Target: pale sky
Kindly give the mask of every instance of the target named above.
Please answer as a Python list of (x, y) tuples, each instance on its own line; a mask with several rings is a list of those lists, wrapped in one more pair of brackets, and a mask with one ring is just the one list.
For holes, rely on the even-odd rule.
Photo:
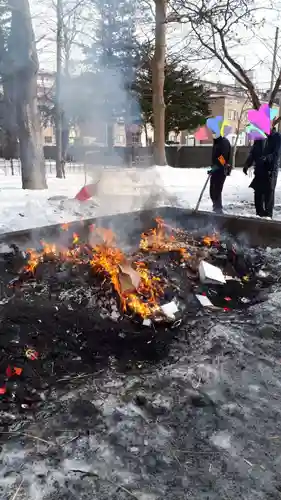
[[(265, 27), (257, 29), (254, 33), (250, 30), (239, 33), (242, 40), (241, 49), (235, 49), (235, 56), (238, 62), (242, 64), (245, 69), (255, 69), (255, 78), (259, 88), (265, 89), (269, 88), (270, 84), (275, 32), (276, 26), (280, 26), (277, 63), (278, 61), (281, 67), (281, 26), (280, 19), (275, 10), (267, 10), (260, 13), (260, 17), (266, 17)], [(55, 0), (30, 0), (30, 4), (33, 18), (33, 25), (35, 32), (35, 37), (39, 41), (37, 45), (41, 68), (41, 70), (55, 71)], [(72, 55), (72, 69), (77, 71), (81, 57), (81, 51), (78, 46), (80, 41), (86, 43), (90, 43), (90, 37), (93, 31), (94, 20), (90, 18), (85, 8), (82, 22), (78, 23), (77, 30), (79, 33), (76, 38), (75, 46)], [(219, 81), (227, 83), (233, 83), (233, 77), (225, 71), (220, 71), (218, 62), (214, 60), (210, 63), (203, 60), (192, 63), (192, 57), (190, 64), (199, 71), (202, 79), (209, 79), (213, 81)], [(169, 30), (170, 32), (168, 38), (170, 48), (174, 51), (183, 50), (182, 47), (187, 46), (183, 52), (187, 60), (190, 61), (188, 29), (185, 25), (172, 25)], [(67, 5), (77, 4), (77, 0), (67, 0)], [(202, 52), (202, 60), (206, 52)], [(141, 29), (145, 31), (145, 27)]]

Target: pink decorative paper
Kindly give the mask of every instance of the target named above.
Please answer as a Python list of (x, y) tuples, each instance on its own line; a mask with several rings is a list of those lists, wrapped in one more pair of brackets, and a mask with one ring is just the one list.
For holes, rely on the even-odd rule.
[(210, 138), (210, 134), (208, 132), (206, 127), (204, 126), (202, 127), (201, 127), (195, 132), (194, 136), (196, 140), (200, 141), (204, 140), (208, 140)]

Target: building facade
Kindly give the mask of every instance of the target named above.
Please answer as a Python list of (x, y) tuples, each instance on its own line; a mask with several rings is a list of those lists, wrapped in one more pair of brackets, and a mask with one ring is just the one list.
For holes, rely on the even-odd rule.
[[(245, 130), (248, 123), (247, 116), (247, 111), (253, 106), (245, 91), (237, 82), (233, 85), (229, 84), (224, 84), (206, 81), (201, 81), (205, 88), (210, 94), (210, 103), (211, 116), (222, 116), (225, 121), (231, 126), (232, 132), (228, 137), (232, 145), (237, 141), (238, 146), (246, 145), (247, 141)], [(81, 123), (79, 127), (73, 127), (70, 132), (70, 142), (73, 143), (77, 141), (86, 145), (95, 144), (103, 145), (107, 144), (107, 123), (92, 122), (86, 123)], [(53, 105), (53, 101), (55, 82), (55, 73), (41, 72), (38, 76), (38, 97), (39, 105)], [(172, 132), (169, 135), (169, 141), (176, 141), (183, 145), (208, 145), (212, 144), (212, 140), (196, 142), (192, 131), (183, 131), (178, 135)], [(114, 124), (114, 145), (121, 147), (126, 146), (127, 137), (124, 123), (120, 122)], [(44, 145), (54, 146), (56, 144), (55, 135), (55, 127), (50, 121), (44, 123), (42, 132)], [(144, 146), (152, 144), (154, 139), (153, 129), (148, 123), (141, 131), (137, 138), (138, 144)], [(269, 91), (265, 91), (259, 95), (262, 103), (268, 102), (269, 96)], [(279, 109), (278, 103), (272, 106)], [(252, 80), (255, 77), (250, 75)], [(281, 92), (277, 97), (281, 97)]]
[[(247, 145), (247, 136), (245, 130), (248, 123), (248, 110), (252, 108), (252, 103), (244, 90), (236, 84), (234, 85), (209, 82), (201, 82), (210, 93), (210, 104), (211, 116), (222, 116), (224, 119), (232, 129), (228, 137), (228, 138), (233, 146), (237, 142), (237, 146), (242, 146)], [(212, 139), (204, 141), (196, 141), (193, 134), (187, 131), (181, 132), (181, 138), (180, 143), (185, 144), (194, 145), (198, 144), (203, 145), (208, 145), (212, 144)], [(260, 93), (261, 104), (268, 103), (268, 96), (264, 94)], [(278, 104), (274, 104), (272, 107), (279, 110)]]

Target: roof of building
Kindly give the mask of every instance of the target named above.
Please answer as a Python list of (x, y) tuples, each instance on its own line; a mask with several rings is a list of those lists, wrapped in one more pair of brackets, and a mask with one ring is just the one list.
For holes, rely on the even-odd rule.
[(245, 96), (245, 91), (242, 87), (237, 84), (226, 84), (218, 82), (212, 82), (204, 80), (201, 80), (200, 83), (207, 89), (212, 91), (221, 93), (225, 95), (230, 95)]

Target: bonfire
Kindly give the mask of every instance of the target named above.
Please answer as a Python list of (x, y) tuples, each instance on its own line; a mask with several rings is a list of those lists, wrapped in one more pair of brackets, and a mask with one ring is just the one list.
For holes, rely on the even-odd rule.
[(226, 314), (235, 309), (245, 308), (259, 300), (262, 288), (267, 286), (267, 272), (260, 273), (263, 263), (257, 254), (257, 263), (244, 252), (218, 234), (210, 234), (200, 237), (178, 228), (174, 228), (158, 217), (154, 227), (139, 235), (138, 243), (129, 251), (124, 251), (118, 241), (118, 234), (114, 234), (110, 229), (91, 226), (88, 239), (84, 240), (66, 224), (61, 227), (62, 235), (56, 242), (41, 241), (39, 248), (28, 248), (23, 252), (14, 245), (4, 259), (9, 280), (6, 296), (2, 300), (2, 320), (0, 326), (0, 337), (2, 344), (0, 359), (0, 401), (13, 405), (16, 399), (23, 408), (28, 408), (39, 400), (42, 388), (51, 387), (55, 376), (59, 381), (73, 373), (91, 372), (96, 363), (113, 355), (117, 358), (126, 355), (126, 364), (131, 364), (133, 358), (158, 359), (164, 344), (171, 342), (175, 332), (181, 332), (192, 320), (205, 314)]
[[(89, 241), (85, 242), (81, 241), (79, 235), (74, 233), (72, 237), (72, 244), (66, 249), (59, 243), (55, 244), (42, 241), (40, 250), (30, 248), (26, 250), (26, 262), (17, 279), (12, 281), (11, 286), (29, 281), (38, 279), (40, 266), (50, 262), (54, 267), (52, 272), (54, 277), (57, 269), (64, 265), (70, 266), (71, 270), (86, 267), (92, 276), (100, 277), (100, 290), (105, 285), (111, 285), (118, 300), (120, 313), (135, 315), (143, 320), (151, 320), (160, 321), (167, 318), (175, 319), (174, 314), (177, 310), (176, 301), (172, 301), (169, 309), (165, 303), (165, 291), (173, 285), (165, 269), (169, 267), (185, 270), (185, 282), (191, 282), (195, 295), (201, 304), (200, 294), (207, 295), (198, 288), (198, 283), (210, 283), (221, 286), (225, 284), (226, 280), (221, 270), (210, 265), (219, 252), (225, 253), (225, 248), (221, 245), (219, 235), (213, 234), (197, 239), (183, 230), (174, 228), (164, 222), (161, 218), (156, 218), (156, 227), (140, 234), (139, 249), (131, 254), (127, 254), (117, 245), (117, 236), (109, 229), (91, 226)], [(165, 260), (164, 273), (155, 268), (155, 260), (163, 258)], [(62, 231), (69, 231), (68, 225), (62, 225)], [(211, 272), (212, 278), (207, 276), (205, 272)], [(227, 279), (236, 279), (234, 274)], [(206, 299), (203, 304), (207, 307)], [(235, 256), (235, 249), (231, 250)], [(212, 306), (211, 301), (208, 305)]]

